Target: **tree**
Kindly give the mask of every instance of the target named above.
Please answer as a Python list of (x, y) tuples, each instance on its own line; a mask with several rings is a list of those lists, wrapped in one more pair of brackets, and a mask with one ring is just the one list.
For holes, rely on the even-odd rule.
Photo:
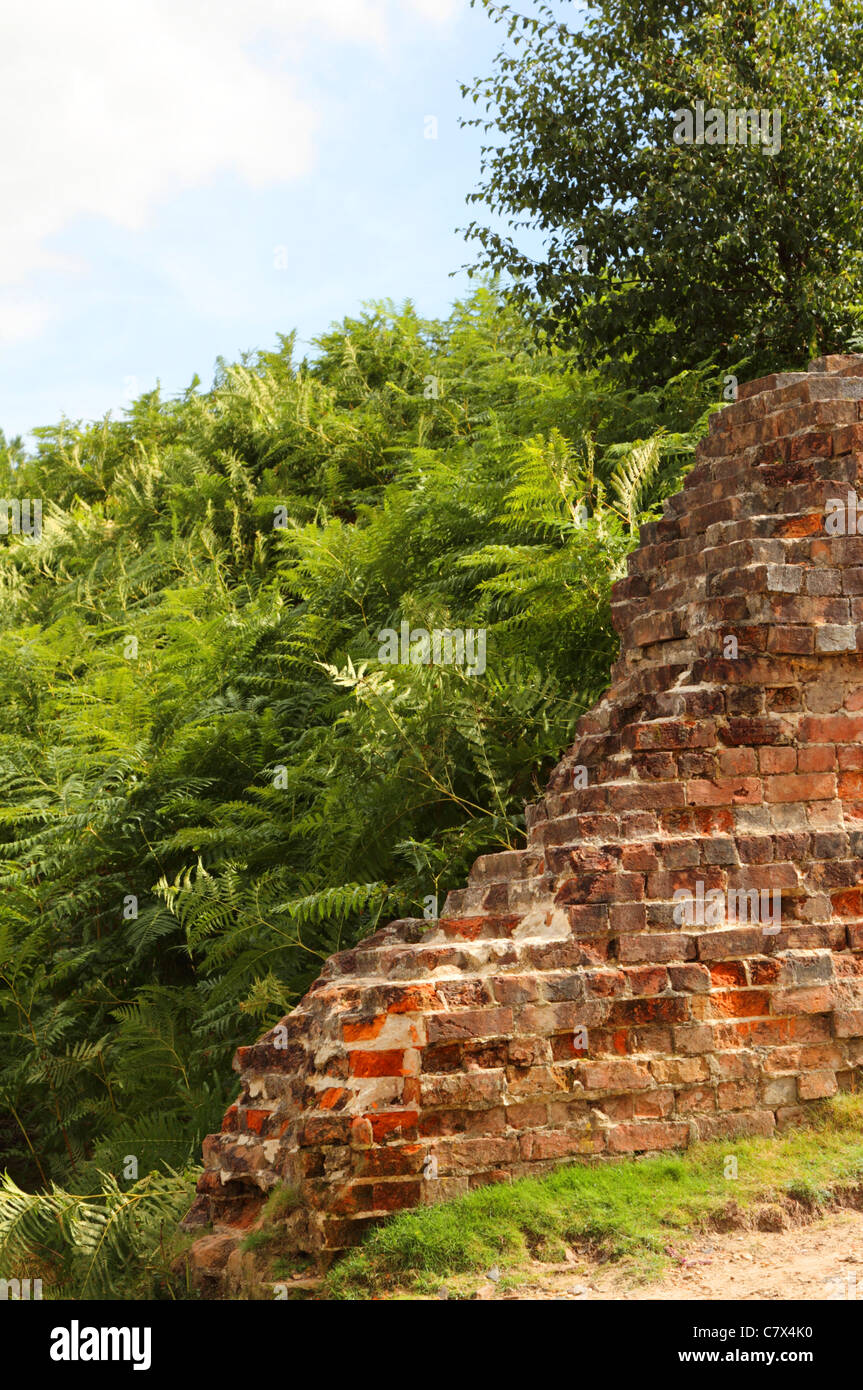
[[(726, 368), (746, 361), (748, 374), (802, 363), (808, 354), (843, 349), (851, 333), (863, 294), (863, 226), (861, 195), (863, 5), (860, 0), (780, 0), (766, 7), (749, 0), (699, 0), (673, 5), (664, 0), (592, 0), (581, 29), (562, 21), (548, 3), (537, 4), (529, 15), (490, 0), (480, 0), (496, 22), (505, 23), (513, 46), (498, 53), (493, 74), (462, 88), (486, 112), (465, 122), (500, 137), (483, 145), (480, 188), (469, 197), (510, 222), (509, 232), (473, 221), (466, 231), (481, 247), (475, 267), (509, 274), (516, 294), (544, 328), (576, 344), (582, 363), (602, 363), (628, 380), (648, 386), (707, 359)], [(534, 257), (517, 244), (519, 227), (539, 229), (544, 249)]]

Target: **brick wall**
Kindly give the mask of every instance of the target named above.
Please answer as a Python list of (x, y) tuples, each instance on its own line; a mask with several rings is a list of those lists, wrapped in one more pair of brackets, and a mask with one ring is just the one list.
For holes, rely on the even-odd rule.
[(191, 1254), (204, 1284), (237, 1264), (237, 1242), (274, 1184), (291, 1183), (302, 1198), (288, 1224), (295, 1249), (324, 1254), (349, 1246), (384, 1215), (574, 1160), (684, 1148), (693, 1140), (772, 1133), (798, 1120), (807, 1102), (853, 1086), (863, 1050), (863, 536), (826, 533), (826, 502), (863, 486), (863, 357), (819, 359), (807, 372), (770, 377), (741, 388), (738, 400), (715, 416), (682, 492), (667, 502), (663, 519), (647, 527), (612, 600), (622, 648), (607, 694), (579, 724), (577, 740), (552, 774), (544, 800), (528, 808), (527, 847), (478, 859), (465, 888), (450, 894), (439, 922), (395, 921), (356, 948), (333, 956), (299, 1006), (259, 1042), (236, 1053), (242, 1092), (204, 1148), (205, 1169), (187, 1226), (215, 1223)]

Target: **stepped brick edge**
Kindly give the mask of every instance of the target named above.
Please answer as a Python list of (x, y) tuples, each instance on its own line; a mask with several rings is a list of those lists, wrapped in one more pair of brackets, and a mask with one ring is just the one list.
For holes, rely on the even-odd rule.
[(185, 1229), (213, 1226), (188, 1252), (195, 1282), (210, 1295), (238, 1285), (244, 1264), (240, 1244), (273, 1187), (290, 1183), (299, 1201), (284, 1227), (289, 1248), (327, 1260), (389, 1214), (570, 1162), (685, 1148), (693, 1140), (772, 1134), (800, 1120), (808, 1103), (856, 1085), (863, 1046), (863, 534), (829, 534), (824, 519), (830, 498), (845, 500), (863, 481), (863, 355), (818, 359), (806, 372), (775, 375), (740, 388), (739, 399), (714, 415), (682, 492), (667, 502), (662, 520), (647, 526), (611, 601), (622, 648), (606, 695), (579, 723), (577, 740), (553, 772), (543, 800), (527, 808), (527, 847), (477, 859), (465, 889), (450, 894), (438, 922), (394, 921), (354, 949), (332, 956), (300, 1005), (255, 1045), (240, 1048), (234, 1062), (243, 1089), (217, 1133), (204, 1141), (204, 1170)]

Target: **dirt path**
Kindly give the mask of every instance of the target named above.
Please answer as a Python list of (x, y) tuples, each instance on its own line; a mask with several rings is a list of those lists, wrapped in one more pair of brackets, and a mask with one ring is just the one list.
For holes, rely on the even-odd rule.
[(741, 1231), (700, 1236), (668, 1245), (675, 1266), (654, 1283), (637, 1284), (620, 1269), (591, 1264), (575, 1255), (564, 1265), (534, 1265), (523, 1284), (509, 1289), (490, 1279), (476, 1294), (481, 1299), (656, 1300), (704, 1299), (789, 1300), (863, 1299), (863, 1212), (845, 1211), (802, 1226), (775, 1232)]

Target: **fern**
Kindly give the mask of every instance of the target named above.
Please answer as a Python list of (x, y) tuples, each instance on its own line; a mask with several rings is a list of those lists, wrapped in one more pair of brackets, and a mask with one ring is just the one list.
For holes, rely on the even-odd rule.
[(647, 440), (639, 440), (623, 449), (609, 449), (609, 457), (615, 461), (610, 478), (610, 486), (617, 498), (630, 530), (634, 529), (636, 513), (642, 500), (656, 476), (661, 460), (661, 435), (657, 433)]
[[(537, 796), (582, 712), (603, 688), (616, 648), (608, 595), (644, 522), (679, 485), (716, 390), (708, 370), (685, 373), (652, 394), (629, 396), (577, 367), (573, 355), (539, 347), (518, 311), (485, 286), (442, 322), (423, 321), (410, 306), (372, 305), (316, 340), (314, 361), (295, 362), (293, 340), (218, 368), (212, 385), (169, 400), (151, 391), (132, 404), (125, 419), (40, 428), (33, 451), (0, 440), (0, 473), (9, 494), (47, 498), (38, 542), (7, 536), (0, 547), (0, 886), (0, 1147), (13, 1185), (0, 1198), (16, 1260), (44, 1247), (73, 1288), (132, 1288), (161, 1207), (233, 1094), (232, 1053), (300, 1000), (330, 953), (356, 943), (390, 917), (422, 914), (425, 899), (461, 885), (476, 855), (524, 843), (524, 802)], [(487, 669), (388, 664), (379, 657), (379, 631), (410, 627), (485, 629)], [(122, 1173), (131, 1154), (145, 1173), (133, 1203)], [(433, 399), (423, 389), (430, 375), (445, 385)]]
[(194, 1174), (171, 1173), (147, 1175), (123, 1189), (111, 1175), (102, 1173), (100, 1190), (79, 1196), (53, 1184), (48, 1192), (24, 1193), (7, 1174), (0, 1179), (0, 1266), (5, 1272), (23, 1267), (31, 1278), (33, 1269), (43, 1270), (48, 1297), (88, 1299), (121, 1298), (132, 1289), (139, 1295), (149, 1285), (150, 1296), (176, 1297), (183, 1287), (172, 1282), (166, 1258), (157, 1258), (165, 1243), (174, 1241), (176, 1224), (192, 1198)]

